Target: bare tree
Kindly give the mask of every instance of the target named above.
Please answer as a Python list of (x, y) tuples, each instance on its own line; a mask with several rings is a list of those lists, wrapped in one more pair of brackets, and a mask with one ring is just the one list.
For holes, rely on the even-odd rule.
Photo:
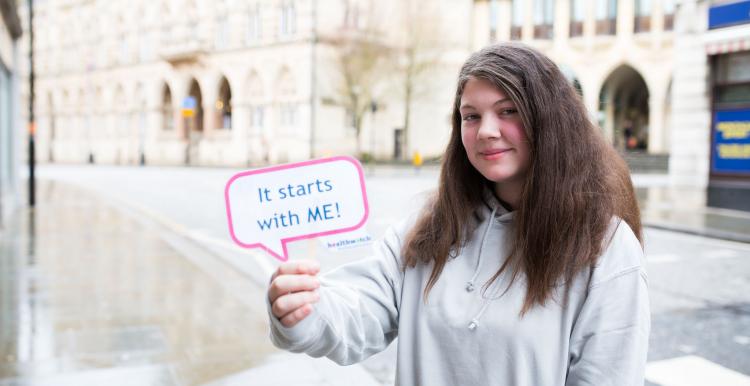
[(403, 0), (402, 43), (399, 50), (398, 68), (400, 88), (403, 94), (403, 148), (402, 157), (408, 159), (410, 147), (409, 140), (409, 131), (411, 123), (412, 103), (425, 97), (432, 91), (429, 86), (433, 83), (427, 79), (428, 73), (436, 68), (440, 62), (442, 45), (440, 40), (441, 36), (439, 14), (433, 3), (415, 0)]
[[(356, 154), (361, 157), (361, 134), (364, 117), (374, 100), (379, 84), (384, 81), (388, 73), (388, 64), (391, 58), (393, 50), (385, 41), (385, 36), (382, 31), (378, 30), (371, 12), (362, 12), (354, 6), (361, 6), (362, 2), (356, 1), (347, 2), (347, 18), (351, 15), (358, 15), (352, 23), (345, 22), (339, 33), (326, 39), (335, 50), (334, 61), (334, 67), (339, 79), (335, 88), (335, 100), (347, 110), (349, 116), (356, 135)], [(363, 20), (364, 14), (368, 16), (368, 20)]]

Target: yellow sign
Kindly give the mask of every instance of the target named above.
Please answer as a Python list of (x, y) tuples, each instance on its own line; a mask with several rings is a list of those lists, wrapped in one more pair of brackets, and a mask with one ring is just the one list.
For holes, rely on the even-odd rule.
[(415, 151), (413, 157), (413, 165), (417, 167), (421, 166), (423, 162), (421, 154), (417, 151)]
[(719, 156), (724, 159), (750, 159), (750, 144), (720, 144), (718, 146)]
[(729, 121), (725, 122), (721, 122), (717, 124), (717, 130), (721, 132), (724, 139), (744, 139), (750, 137), (750, 122), (742, 121)]
[(183, 118), (191, 118), (195, 116), (195, 110), (193, 109), (183, 109), (181, 110)]

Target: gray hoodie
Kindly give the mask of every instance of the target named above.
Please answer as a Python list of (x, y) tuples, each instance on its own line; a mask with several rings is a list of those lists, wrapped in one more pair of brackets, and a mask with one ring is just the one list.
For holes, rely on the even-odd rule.
[(404, 386), (483, 385), (556, 386), (564, 385), (617, 386), (643, 385), (650, 327), (649, 301), (642, 249), (630, 227), (623, 221), (613, 220), (608, 243), (595, 268), (579, 274), (572, 285), (569, 299), (564, 303), (563, 283), (557, 285), (554, 299), (542, 307), (536, 306), (521, 318), (519, 314), (525, 296), (525, 281), (521, 274), (506, 292), (510, 274), (508, 269), (483, 292), (482, 287), (497, 271), (505, 258), (507, 233), (515, 213), (507, 212), (493, 197), (476, 212), (474, 229), (468, 242), (455, 257), (451, 257), (425, 303), (423, 291), (432, 269), (432, 264), (401, 270), (401, 246), (411, 222), (404, 222), (388, 231), (372, 257), (341, 266), (321, 276), (320, 299), (309, 316), (291, 328), (285, 328), (269, 311), (272, 341), (277, 347), (318, 357), (325, 356), (342, 365), (357, 363), (384, 349), (398, 336), (398, 351), (396, 384)]

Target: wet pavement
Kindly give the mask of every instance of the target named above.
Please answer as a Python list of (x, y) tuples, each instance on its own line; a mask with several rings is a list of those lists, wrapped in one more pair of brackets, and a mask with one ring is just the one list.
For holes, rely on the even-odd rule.
[(0, 234), (0, 386), (38, 385), (203, 385), (262, 363), (274, 351), (268, 339), (264, 307), (256, 285), (230, 267), (214, 261), (210, 267), (199, 266), (183, 256), (163, 239), (161, 229), (136, 215), (112, 206), (86, 191), (56, 182), (40, 181), (36, 209), (22, 208)]
[(641, 211), (643, 224), (648, 227), (741, 242), (750, 243), (750, 212), (710, 207), (706, 206), (706, 190), (692, 187), (677, 187), (668, 185), (669, 178), (665, 175), (634, 175), (633, 179)]
[[(253, 385), (382, 385), (393, 384), (395, 345), (359, 365), (340, 367), (329, 360), (278, 352), (269, 346), (263, 287), (277, 262), (259, 252), (239, 248), (228, 241), (222, 188), (235, 169), (139, 168), (48, 165), (40, 169), (40, 203), (35, 216), (22, 209), (9, 230), (0, 230), (0, 334), (0, 385), (193, 385), (216, 386)], [(662, 363), (694, 356), (727, 370), (750, 376), (747, 294), (750, 287), (750, 245), (698, 236), (722, 231), (730, 241), (749, 233), (750, 213), (706, 208), (700, 190), (670, 187), (664, 175), (633, 176), (644, 220), (653, 322), (649, 364), (670, 375), (696, 370), (693, 362)], [(375, 238), (414, 209), (436, 182), (437, 169), (376, 168), (368, 170), (368, 193), (373, 213), (367, 228)], [(318, 243), (310, 240), (289, 245), (292, 258), (316, 258), (326, 270), (369, 254), (367, 248), (328, 252)]]

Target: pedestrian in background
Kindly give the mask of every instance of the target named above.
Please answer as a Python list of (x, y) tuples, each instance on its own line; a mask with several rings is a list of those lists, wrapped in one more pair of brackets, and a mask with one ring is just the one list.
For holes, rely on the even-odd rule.
[(319, 265), (308, 260), (282, 264), (271, 279), (268, 296), (271, 337), (276, 346), (316, 357), (325, 356), (340, 364), (354, 364), (384, 349), (398, 336), (397, 385), (487, 385), (548, 386), (571, 385), (643, 385), (650, 324), (647, 278), (644, 268), (640, 218), (632, 184), (624, 161), (590, 121), (582, 101), (554, 63), (542, 54), (521, 44), (492, 45), (472, 55), (460, 70), (452, 118), (452, 133), (444, 156), (438, 189), (419, 214), (390, 229), (373, 257), (346, 264), (318, 278)]

